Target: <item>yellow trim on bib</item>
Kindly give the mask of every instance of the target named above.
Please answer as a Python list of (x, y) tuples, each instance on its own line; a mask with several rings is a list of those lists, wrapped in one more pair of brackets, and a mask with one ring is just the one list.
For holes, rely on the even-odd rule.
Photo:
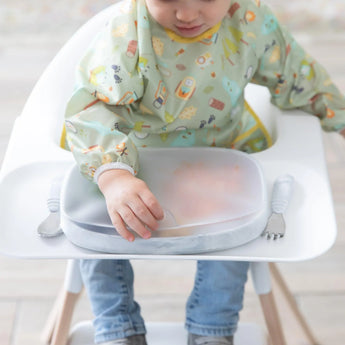
[(233, 144), (242, 140), (248, 137), (258, 129), (260, 129), (262, 132), (267, 142), (268, 147), (271, 147), (273, 143), (272, 139), (269, 133), (258, 116), (247, 102), (248, 101), (244, 101), (244, 105), (246, 109), (253, 117), (256, 122), (256, 125), (249, 130), (245, 132), (240, 135), (234, 140)]
[(64, 123), (60, 139), (60, 146), (61, 148), (66, 149), (66, 128)]
[(172, 30), (166, 28), (165, 30), (168, 36), (173, 40), (180, 43), (192, 43), (204, 40), (204, 39), (208, 39), (213, 36), (212, 35), (218, 31), (221, 25), (221, 22), (220, 22), (214, 26), (206, 31), (195, 37), (184, 37), (177, 34)]
[(273, 141), (271, 136), (264, 125), (261, 120), (255, 112), (247, 102), (248, 101), (244, 101), (244, 105), (245, 107), (251, 114), (257, 122), (257, 125), (262, 131), (266, 140), (267, 140), (268, 147), (270, 147), (273, 145)]

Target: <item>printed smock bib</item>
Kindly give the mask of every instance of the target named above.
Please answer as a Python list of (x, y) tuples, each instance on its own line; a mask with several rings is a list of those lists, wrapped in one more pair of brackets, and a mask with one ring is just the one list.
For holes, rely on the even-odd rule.
[[(273, 96), (273, 102), (284, 108), (302, 107), (323, 117), (324, 127), (344, 127), (344, 115), (341, 120), (335, 115), (337, 99), (342, 97), (332, 84), (327, 82), (328, 76), (292, 39), (279, 25), (272, 13), (257, 1), (244, 0), (233, 3), (224, 20), (198, 37), (190, 38), (181, 37), (159, 25), (149, 14), (143, 0), (122, 1), (120, 9), (97, 36), (81, 61), (78, 70), (76, 89), (67, 107), (66, 116), (67, 142), (77, 161), (83, 174), (92, 179), (96, 170), (123, 164), (132, 167), (134, 173), (138, 171), (137, 147), (167, 147), (212, 146), (233, 148), (248, 152), (259, 151), (271, 146), (271, 139), (255, 114), (244, 100), (244, 88), (250, 81), (268, 86)], [(322, 89), (326, 89), (327, 95), (332, 94), (333, 109), (325, 105)]]

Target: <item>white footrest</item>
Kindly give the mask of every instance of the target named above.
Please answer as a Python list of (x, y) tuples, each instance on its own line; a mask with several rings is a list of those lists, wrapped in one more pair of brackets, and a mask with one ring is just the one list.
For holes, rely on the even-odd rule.
[[(147, 339), (148, 345), (187, 345), (187, 333), (182, 323), (149, 322), (146, 326), (147, 328)], [(237, 331), (235, 335), (235, 345), (267, 345), (267, 337), (263, 329), (256, 324), (248, 323), (240, 323)], [(73, 327), (70, 335), (68, 345), (95, 345), (93, 339), (93, 327), (91, 321), (85, 321), (77, 324)]]

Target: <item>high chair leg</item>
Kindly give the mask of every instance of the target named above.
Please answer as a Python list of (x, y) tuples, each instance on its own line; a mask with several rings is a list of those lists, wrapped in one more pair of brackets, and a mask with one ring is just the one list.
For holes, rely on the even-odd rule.
[(284, 299), (294, 318), (297, 322), (301, 329), (306, 339), (310, 345), (317, 345), (319, 344), (300, 311), (295, 300), (288, 287), (277, 267), (274, 263), (270, 263), (269, 266), (271, 274), (272, 279), (276, 284), (276, 288), (280, 291), (278, 291), (283, 299)]
[(60, 310), (55, 326), (54, 331), (52, 335), (51, 345), (66, 345), (69, 334), (70, 327), (74, 308), (80, 294), (78, 293), (65, 292), (63, 299), (63, 303)]
[(251, 272), (254, 286), (255, 290), (259, 297), (263, 313), (265, 318), (266, 324), (270, 338), (272, 344), (277, 345), (286, 345), (285, 339), (281, 325), (279, 316), (272, 291), (270, 277), (270, 273), (269, 268), (267, 263), (263, 262), (251, 262)]
[(64, 288), (61, 288), (57, 297), (55, 300), (53, 307), (48, 317), (41, 335), (41, 340), (43, 344), (51, 344), (52, 339), (57, 320), (59, 312), (63, 303), (64, 293)]
[[(81, 293), (83, 285), (81, 277), (79, 268), (79, 264), (77, 260), (69, 260), (68, 262), (66, 274), (65, 279), (64, 289), (60, 298), (59, 297), (60, 306), (58, 308), (53, 331), (51, 335), (50, 345), (66, 345), (68, 339), (71, 322), (75, 305)], [(46, 339), (49, 340), (49, 334)]]
[(265, 319), (267, 327), (272, 344), (277, 345), (286, 345), (285, 338), (282, 329), (277, 308), (275, 302), (274, 297), (272, 292), (267, 293), (259, 295), (261, 305)]

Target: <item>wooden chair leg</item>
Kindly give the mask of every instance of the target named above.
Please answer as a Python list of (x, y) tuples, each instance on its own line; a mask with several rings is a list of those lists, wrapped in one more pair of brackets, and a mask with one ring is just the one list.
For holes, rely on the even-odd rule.
[(66, 345), (68, 339), (71, 322), (75, 305), (79, 297), (80, 293), (74, 293), (67, 291), (64, 292), (62, 303), (56, 322), (52, 336), (51, 345)]
[(265, 294), (260, 294), (259, 297), (262, 309), (265, 319), (267, 327), (271, 340), (272, 344), (277, 345), (286, 345), (286, 343), (282, 329), (277, 309), (274, 298), (272, 292)]
[(41, 340), (43, 344), (51, 344), (52, 339), (58, 316), (61, 306), (63, 302), (64, 289), (61, 289), (61, 290), (56, 298), (52, 309), (48, 317), (41, 335)]
[(268, 263), (264, 262), (252, 262), (250, 267), (254, 286), (255, 290), (259, 297), (262, 309), (265, 319), (267, 328), (270, 338), (270, 342), (275, 345), (286, 345), (285, 339), (280, 321), (280, 319), (273, 295), (272, 290), (270, 276), (270, 272), (269, 268)]
[(78, 260), (69, 260), (68, 263), (65, 278), (64, 287), (56, 300), (53, 308), (49, 316), (44, 330), (42, 334), (42, 339), (46, 344), (55, 345), (66, 345), (68, 339), (70, 326), (71, 324), (74, 308), (82, 290), (83, 285), (79, 269), (79, 264)]
[(286, 305), (289, 309), (294, 319), (296, 320), (302, 331), (304, 336), (310, 345), (317, 345), (319, 344), (300, 311), (294, 298), (282, 276), (277, 267), (274, 263), (270, 263), (269, 265), (271, 276), (275, 283), (275, 289), (279, 289), (279, 292), (281, 296), (280, 298), (284, 298)]

